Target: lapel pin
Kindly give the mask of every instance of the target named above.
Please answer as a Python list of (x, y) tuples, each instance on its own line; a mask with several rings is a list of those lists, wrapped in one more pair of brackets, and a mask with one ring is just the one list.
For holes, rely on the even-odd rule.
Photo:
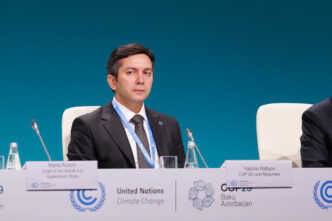
[(163, 124), (163, 123), (164, 122), (160, 121), (158, 122), (161, 127)]

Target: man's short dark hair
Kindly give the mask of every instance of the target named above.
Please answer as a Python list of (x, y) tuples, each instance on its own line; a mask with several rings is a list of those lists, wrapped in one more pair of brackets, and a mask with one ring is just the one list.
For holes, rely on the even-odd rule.
[(129, 44), (121, 46), (115, 49), (110, 56), (107, 66), (107, 71), (109, 75), (113, 75), (117, 80), (118, 74), (118, 69), (119, 69), (121, 65), (120, 60), (127, 57), (138, 54), (146, 54), (150, 59), (152, 63), (153, 68), (154, 66), (154, 55), (150, 50), (145, 47), (141, 45), (136, 43), (131, 43), (133, 44)]

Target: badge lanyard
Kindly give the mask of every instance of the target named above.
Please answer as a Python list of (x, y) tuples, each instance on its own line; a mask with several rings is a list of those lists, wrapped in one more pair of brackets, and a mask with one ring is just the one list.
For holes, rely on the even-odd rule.
[(152, 132), (148, 119), (147, 118), (147, 123), (150, 140), (152, 152), (152, 160), (151, 158), (144, 147), (144, 146), (139, 138), (129, 123), (120, 109), (114, 100), (115, 99), (113, 99), (112, 103), (115, 110), (118, 114), (121, 120), (124, 124), (126, 128), (127, 128), (137, 144), (151, 168), (155, 168), (155, 151), (156, 147)]

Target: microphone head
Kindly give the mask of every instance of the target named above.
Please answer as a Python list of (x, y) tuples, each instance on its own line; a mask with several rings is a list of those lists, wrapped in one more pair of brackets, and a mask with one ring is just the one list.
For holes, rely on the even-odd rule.
[(189, 131), (191, 130), (187, 128), (186, 131), (186, 133), (189, 139), (191, 139), (193, 142), (194, 139), (191, 131)]
[(38, 126), (35, 120), (31, 120), (31, 124), (33, 129), (38, 133)]

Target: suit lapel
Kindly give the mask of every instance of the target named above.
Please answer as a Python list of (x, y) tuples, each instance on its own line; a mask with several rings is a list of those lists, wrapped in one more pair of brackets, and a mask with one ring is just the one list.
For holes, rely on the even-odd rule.
[(124, 128), (120, 118), (116, 112), (113, 107), (112, 102), (109, 102), (104, 108), (101, 117), (105, 122), (103, 125), (107, 131), (108, 133), (118, 146), (119, 148), (128, 160), (132, 165), (135, 168), (135, 164), (133, 155), (127, 136)]
[(151, 128), (156, 145), (157, 151), (158, 151), (158, 155), (161, 156), (169, 155), (167, 144), (163, 135), (164, 129), (164, 122), (161, 121), (159, 115), (155, 112), (151, 111), (150, 109), (146, 108), (146, 112)]

